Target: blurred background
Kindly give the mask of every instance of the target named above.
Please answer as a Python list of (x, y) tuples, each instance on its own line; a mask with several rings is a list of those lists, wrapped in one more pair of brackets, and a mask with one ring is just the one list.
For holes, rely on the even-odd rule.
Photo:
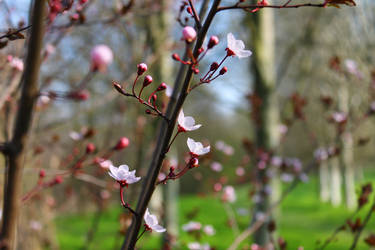
[[(375, 4), (372, 0), (361, 0), (356, 7), (343, 6), (335, 8), (262, 9), (253, 13), (237, 10), (223, 11), (216, 16), (207, 36), (217, 35), (220, 41), (202, 60), (193, 82), (198, 82), (214, 61), (219, 61), (226, 55), (227, 35), (230, 31), (254, 53), (250, 58), (229, 58), (225, 62), (229, 72), (208, 84), (204, 84), (190, 93), (184, 106), (184, 113), (203, 125), (201, 129), (178, 136), (167, 157), (159, 179), (168, 174), (169, 166), (182, 169), (188, 156), (187, 137), (211, 146), (211, 152), (200, 159), (200, 166), (190, 171), (181, 178), (157, 186), (149, 208), (167, 229), (167, 234), (146, 233), (136, 245), (141, 249), (226, 249), (256, 220), (265, 216), (271, 204), (281, 201), (258, 233), (245, 238), (235, 249), (260, 249), (264, 237), (278, 249), (318, 249), (339, 229), (325, 249), (348, 249), (357, 233), (356, 218), (363, 220), (371, 206), (358, 200), (363, 194), (363, 185), (375, 182), (374, 145), (375, 85), (374, 48)], [(184, 54), (185, 42), (181, 40), (181, 24), (195, 26), (181, 1), (162, 0), (120, 1), (74, 1), (71, 8), (61, 13), (48, 24), (44, 38), (43, 60), (39, 82), (40, 90), (24, 162), (22, 215), (19, 220), (18, 249), (119, 249), (132, 216), (120, 206), (118, 187), (99, 158), (111, 160), (115, 166), (126, 164), (140, 176), (145, 176), (154, 147), (160, 119), (146, 114), (145, 109), (137, 100), (120, 95), (112, 86), (113, 82), (121, 83), (129, 92), (137, 71), (137, 64), (145, 62), (154, 81), (143, 93), (147, 97), (162, 81), (173, 87), (180, 63), (172, 59), (172, 53)], [(0, 39), (0, 142), (9, 139), (19, 94), (18, 84), (22, 75), (22, 61), (25, 57), (25, 38)], [(1, 0), (0, 5), (0, 34), (28, 25), (30, 0)], [(104, 44), (113, 51), (113, 61), (100, 71), (93, 71), (92, 49), (99, 44)], [(360, 236), (357, 249), (369, 249), (368, 239), (375, 229), (375, 224), (370, 221)], [(132, 185), (125, 191), (125, 200), (135, 207), (142, 183)], [(88, 143), (95, 144), (95, 152), (85, 158), (79, 172), (66, 173), (84, 154)], [(111, 150), (123, 136), (129, 139), (130, 145), (122, 150)], [(158, 107), (165, 108), (169, 98), (164, 92), (158, 95)], [(35, 191), (39, 180), (55, 183), (57, 177), (63, 181)], [(197, 11), (212, 1), (196, 0)], [(0, 156), (0, 171), (2, 187), (5, 162)], [(223, 6), (232, 5), (237, 1), (222, 1)], [(45, 177), (40, 177), (40, 170), (45, 171)], [(307, 1), (292, 1), (299, 4)]]

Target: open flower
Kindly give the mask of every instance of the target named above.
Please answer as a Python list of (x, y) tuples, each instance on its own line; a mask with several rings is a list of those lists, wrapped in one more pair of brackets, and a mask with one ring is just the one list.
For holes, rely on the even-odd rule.
[(126, 165), (120, 165), (118, 168), (112, 165), (108, 168), (110, 169), (109, 175), (113, 178), (119, 182), (123, 182), (125, 184), (123, 185), (131, 184), (137, 182), (142, 178), (140, 177), (136, 177), (135, 174), (136, 170), (130, 171), (129, 172), (129, 167)]
[(252, 55), (252, 53), (250, 50), (246, 50), (244, 49), (245, 47), (244, 42), (241, 40), (236, 40), (233, 34), (231, 33), (230, 32), (227, 36), (227, 55), (230, 56), (236, 56), (239, 58), (243, 58), (248, 57)]
[(187, 140), (187, 144), (192, 155), (196, 156), (203, 155), (209, 152), (210, 150), (210, 146), (204, 147), (203, 147), (202, 143), (198, 142), (195, 142), (193, 139), (189, 138)]
[(156, 232), (161, 233), (166, 231), (166, 229), (159, 225), (158, 226), (158, 221), (155, 215), (150, 214), (149, 209), (148, 211), (148, 207), (145, 213), (144, 218), (146, 225), (149, 229), (150, 230), (154, 230)]
[(185, 118), (184, 113), (182, 109), (181, 110), (178, 117), (178, 130), (181, 132), (192, 131), (197, 129), (201, 127), (203, 125), (199, 124), (195, 124), (195, 121), (193, 117), (187, 116)]

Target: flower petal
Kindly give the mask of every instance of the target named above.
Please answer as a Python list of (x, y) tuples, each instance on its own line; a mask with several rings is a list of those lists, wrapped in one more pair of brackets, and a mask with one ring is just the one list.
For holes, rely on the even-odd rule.
[(181, 127), (182, 125), (183, 127), (185, 118), (184, 114), (183, 109), (181, 109), (178, 117), (178, 123)]
[(124, 171), (125, 172), (129, 172), (129, 167), (128, 166), (124, 164), (125, 165), (121, 165), (117, 168), (120, 170)]
[(166, 231), (166, 229), (159, 225), (154, 225), (156, 226), (153, 226), (152, 230), (157, 231), (155, 232), (161, 233)]
[(190, 138), (187, 139), (187, 144), (190, 151), (190, 152), (194, 152), (194, 150), (196, 146), (196, 144), (194, 140)]

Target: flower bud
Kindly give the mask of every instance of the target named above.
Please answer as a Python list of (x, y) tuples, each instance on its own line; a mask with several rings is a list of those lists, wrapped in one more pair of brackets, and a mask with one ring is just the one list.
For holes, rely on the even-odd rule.
[(219, 40), (217, 36), (211, 36), (207, 46), (207, 49), (210, 49), (217, 45), (219, 42)]
[(144, 78), (143, 87), (145, 87), (152, 83), (153, 79), (150, 75), (148, 75)]
[(142, 64), (138, 64), (137, 67), (137, 72), (138, 76), (142, 75), (146, 70), (147, 72), (147, 65), (144, 63), (140, 63)]
[(145, 111), (146, 114), (151, 114), (152, 113), (151, 110), (147, 109)]
[(154, 102), (157, 100), (157, 95), (155, 93), (154, 96), (153, 94), (151, 98), (153, 103)]
[(157, 91), (162, 91), (166, 89), (167, 87), (168, 86), (164, 83), (162, 83), (158, 86)]
[(192, 11), (191, 7), (187, 7), (187, 9), (186, 9), (188, 13), (192, 15), (193, 14)]
[(191, 158), (190, 162), (189, 162), (191, 167), (194, 168), (195, 167), (199, 167), (199, 160), (196, 158)]
[(193, 71), (194, 74), (198, 74), (199, 73), (199, 69), (198, 68), (194, 68)]
[(219, 74), (221, 75), (225, 75), (223, 74), (227, 73), (228, 70), (227, 67), (224, 66), (220, 71)]
[(218, 69), (219, 65), (217, 62), (213, 62), (210, 67), (210, 71), (214, 71), (214, 70)]
[(178, 54), (177, 53), (173, 53), (175, 54), (172, 54), (172, 59), (177, 60), (175, 61), (180, 61), (181, 60)]
[(42, 178), (44, 178), (46, 174), (45, 170), (43, 169), (41, 169), (39, 173), (39, 177)]
[(88, 143), (86, 147), (86, 154), (90, 154), (94, 152), (95, 150), (95, 145), (92, 143)]
[(195, 40), (197, 35), (197, 34), (194, 28), (190, 26), (186, 26), (183, 30), (182, 32), (183, 36), (183, 39), (187, 42), (189, 43)]
[(59, 184), (63, 182), (63, 177), (61, 176), (56, 176), (54, 180), (54, 184)]
[(114, 149), (117, 150), (121, 150), (129, 146), (129, 139), (127, 137), (124, 137), (120, 138), (120, 139), (116, 145)]
[(96, 45), (91, 51), (91, 70), (94, 71), (105, 71), (107, 67), (113, 60), (113, 54), (111, 49), (106, 45)]
[(204, 48), (202, 47), (198, 49), (198, 55), (200, 55), (204, 50)]

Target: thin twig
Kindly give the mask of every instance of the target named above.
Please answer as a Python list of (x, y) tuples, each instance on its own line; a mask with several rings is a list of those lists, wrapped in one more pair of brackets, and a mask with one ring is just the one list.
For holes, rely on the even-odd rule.
[(369, 221), (373, 212), (375, 211), (375, 197), (373, 203), (368, 212), (362, 224), (356, 233), (352, 244), (350, 248), (350, 250), (354, 250), (356, 247), (359, 239), (364, 228), (365, 228)]
[(198, 15), (195, 8), (194, 3), (193, 5), (192, 0), (189, 0), (189, 4), (192, 10), (194, 20), (195, 20), (196, 25), (199, 31), (202, 27), (202, 24), (201, 23)]

